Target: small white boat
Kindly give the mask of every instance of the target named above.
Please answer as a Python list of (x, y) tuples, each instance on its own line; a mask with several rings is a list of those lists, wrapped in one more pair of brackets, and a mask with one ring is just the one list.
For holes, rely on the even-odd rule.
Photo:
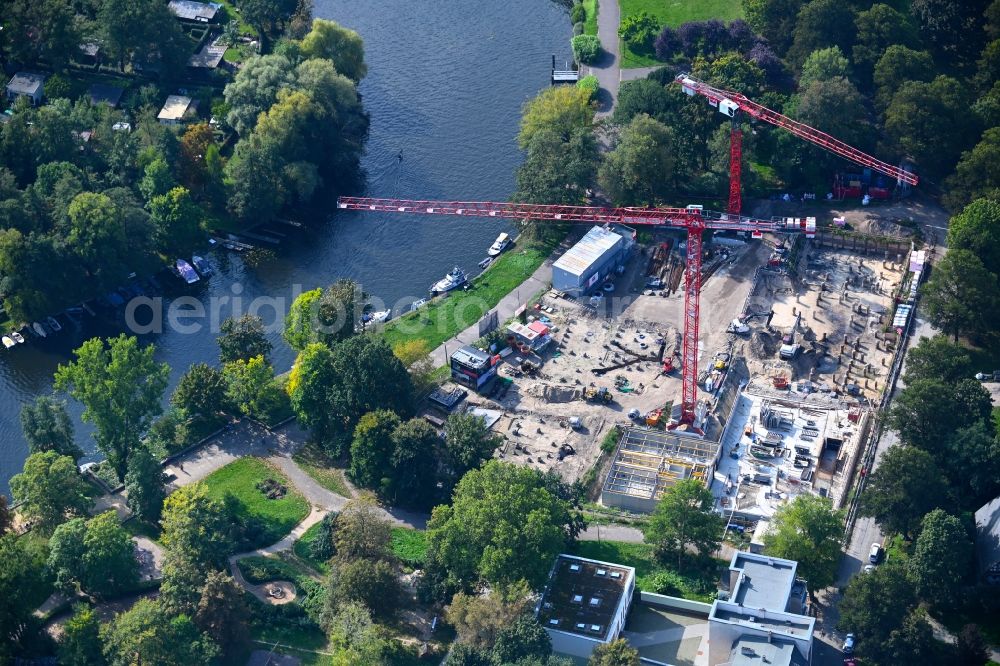
[(41, 338), (47, 337), (47, 332), (43, 324), (39, 322), (34, 322), (31, 326), (32, 330)]
[(492, 264), (494, 260), (493, 257), (487, 257), (478, 263), (479, 268), (484, 269), (484, 270)]
[(495, 257), (502, 253), (507, 248), (510, 243), (510, 238), (508, 233), (501, 233), (489, 249), (487, 254), (491, 257)]
[(199, 281), (199, 277), (192, 266), (188, 262), (183, 259), (177, 259), (175, 265), (176, 273), (188, 283), (186, 284), (192, 284)]
[(432, 295), (442, 294), (457, 288), (463, 285), (467, 282), (467, 275), (462, 269), (456, 266), (441, 280), (431, 285), (430, 290)]
[(383, 323), (387, 321), (391, 318), (391, 309), (387, 309), (382, 311), (374, 311), (370, 313), (370, 317), (369, 321), (372, 323)]
[(59, 323), (56, 318), (51, 316), (46, 318), (46, 323), (53, 333), (57, 333), (61, 331), (62, 327)]
[(422, 306), (429, 302), (429, 299), (425, 298), (421, 298), (413, 302), (410, 306), (409, 311), (412, 312), (418, 310)]
[(14, 331), (9, 335), (17, 344), (21, 344), (25, 342), (23, 335), (19, 331)]
[(16, 342), (10, 337), (5, 335), (0, 338), (5, 348), (9, 349), (15, 346)]

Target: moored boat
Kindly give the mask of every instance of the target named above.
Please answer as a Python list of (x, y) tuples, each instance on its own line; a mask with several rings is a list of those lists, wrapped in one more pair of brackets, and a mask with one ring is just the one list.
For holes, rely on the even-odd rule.
[(370, 313), (370, 322), (375, 323), (383, 323), (387, 321), (391, 318), (391, 309), (387, 309), (382, 311), (374, 311)]
[(26, 342), (23, 336), (19, 331), (14, 331), (9, 335), (14, 341), (15, 343), (20, 344)]
[(198, 275), (190, 264), (183, 259), (177, 259), (175, 265), (176, 272), (181, 278), (185, 280), (187, 284), (192, 284), (196, 282), (200, 279)]
[(432, 295), (442, 294), (457, 288), (465, 284), (468, 278), (465, 272), (460, 268), (456, 266), (441, 280), (431, 285), (430, 290)]
[(43, 324), (39, 322), (35, 322), (31, 324), (31, 329), (41, 338), (47, 337), (47, 332)]
[(501, 233), (489, 249), (487, 254), (491, 257), (495, 257), (502, 253), (507, 248), (510, 243), (510, 238), (508, 233)]
[(53, 333), (57, 333), (62, 330), (62, 326), (55, 317), (50, 316), (46, 318), (46, 323)]
[(11, 337), (4, 335), (0, 340), (3, 344), (5, 348), (9, 349), (15, 346), (17, 344)]
[(203, 277), (210, 277), (214, 272), (214, 270), (210, 263), (205, 259), (196, 255), (192, 257), (192, 262), (198, 273)]

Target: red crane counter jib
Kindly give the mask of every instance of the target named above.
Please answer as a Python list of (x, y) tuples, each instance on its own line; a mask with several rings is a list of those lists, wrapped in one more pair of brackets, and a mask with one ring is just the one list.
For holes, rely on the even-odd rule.
[(682, 393), (681, 424), (694, 424), (697, 398), (699, 319), (702, 254), (702, 233), (704, 229), (749, 232), (756, 239), (769, 232), (781, 233), (800, 232), (812, 239), (816, 230), (815, 218), (783, 218), (761, 219), (702, 210), (701, 206), (689, 206), (685, 208), (612, 208), (581, 206), (523, 204), (504, 202), (439, 201), (349, 197), (339, 197), (338, 208), (348, 210), (430, 215), (438, 215), (604, 224), (645, 225), (685, 229), (687, 233), (682, 355)]

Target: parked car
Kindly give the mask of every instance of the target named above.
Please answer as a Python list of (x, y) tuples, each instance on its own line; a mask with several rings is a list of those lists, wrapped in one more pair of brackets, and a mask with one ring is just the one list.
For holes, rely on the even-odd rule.
[(878, 564), (880, 560), (882, 553), (882, 545), (878, 543), (873, 543), (870, 551), (869, 560), (871, 564)]
[(853, 633), (848, 633), (845, 638), (844, 645), (843, 643), (842, 651), (845, 655), (849, 655), (853, 654), (854, 650), (855, 637)]
[(864, 573), (869, 573), (873, 572), (876, 568), (874, 564), (869, 564), (864, 567), (863, 572)]

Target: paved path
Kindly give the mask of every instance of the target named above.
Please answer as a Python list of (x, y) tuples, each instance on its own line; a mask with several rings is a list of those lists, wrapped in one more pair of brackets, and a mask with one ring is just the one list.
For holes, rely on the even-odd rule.
[(602, 47), (602, 52), (597, 61), (588, 67), (589, 74), (594, 75), (598, 80), (600, 87), (598, 95), (598, 116), (606, 116), (612, 112), (616, 101), (621, 77), (619, 38), (617, 33), (620, 21), (620, 11), (617, 0), (599, 0), (598, 13), (598, 34)]

